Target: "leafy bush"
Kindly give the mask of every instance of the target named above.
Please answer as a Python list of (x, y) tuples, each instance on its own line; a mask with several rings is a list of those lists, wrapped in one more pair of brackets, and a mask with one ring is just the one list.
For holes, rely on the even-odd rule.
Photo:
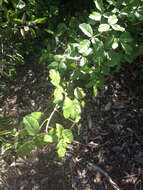
[[(6, 22), (2, 21), (4, 27), (8, 26), (9, 30), (14, 30), (13, 35), (23, 36), (15, 40), (10, 39), (11, 43), (19, 45), (14, 48), (15, 51), (22, 47), (28, 48), (29, 39), (37, 36), (41, 37), (44, 31), (48, 33), (49, 37), (45, 37), (44, 42), (46, 44), (46, 48), (42, 48), (40, 62), (48, 61), (51, 64), (48, 64), (50, 80), (54, 87), (53, 94), (53, 103), (55, 106), (54, 110), (46, 120), (40, 122), (41, 112), (35, 112), (24, 117), (16, 133), (16, 139), (13, 146), (18, 155), (22, 156), (27, 154), (36, 146), (41, 149), (46, 143), (57, 143), (56, 147), (59, 157), (65, 156), (67, 145), (73, 141), (73, 137), (72, 130), (74, 126), (79, 126), (79, 122), (81, 118), (82, 110), (84, 106), (85, 88), (92, 89), (95, 96), (97, 95), (98, 88), (104, 85), (106, 78), (113, 72), (119, 71), (123, 64), (131, 64), (136, 56), (141, 45), (142, 34), (140, 33), (141, 29), (140, 25), (138, 23), (143, 22), (143, 0), (119, 0), (121, 1), (108, 0), (104, 1), (100, 0), (94, 0), (95, 8), (91, 10), (89, 14), (87, 10), (83, 10), (83, 15), (76, 13), (67, 17), (59, 17), (59, 0), (55, 4), (51, 1), (48, 1), (45, 5), (45, 1), (41, 1), (37, 2), (33, 0), (26, 3), (23, 1), (14, 1), (13, 5), (14, 9), (9, 11), (4, 5), (9, 5), (6, 0), (5, 0), (2, 9), (5, 13)], [(56, 122), (54, 127), (49, 124), (53, 115), (53, 114), (58, 111), (63, 114), (64, 118), (70, 121), (71, 124), (70, 129)], [(25, 20), (25, 14), (29, 17)], [(11, 13), (12, 17), (6, 16)], [(25, 52), (22, 48), (22, 52), (20, 55)], [(9, 37), (6, 38), (8, 44)], [(12, 51), (11, 56), (15, 55)], [(7, 34), (2, 32), (3, 36)], [(29, 32), (32, 34), (28, 37)], [(42, 130), (44, 126), (46, 130)], [(6, 56), (9, 54), (6, 51)], [(20, 28), (21, 35), (19, 32)], [(11, 21), (9, 22), (9, 17)]]

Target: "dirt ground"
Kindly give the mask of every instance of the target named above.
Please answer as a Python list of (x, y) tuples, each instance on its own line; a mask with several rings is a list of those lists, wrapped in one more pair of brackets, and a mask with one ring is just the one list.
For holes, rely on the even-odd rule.
[[(81, 122), (80, 136), (75, 135), (75, 140), (68, 148), (66, 155), (63, 159), (59, 159), (55, 150), (54, 145), (48, 145), (41, 151), (34, 150), (29, 157), (24, 159), (20, 158), (16, 160), (9, 151), (6, 156), (0, 160), (0, 190), (87, 190), (143, 190), (143, 82), (138, 80), (133, 74), (125, 69), (118, 73), (116, 73), (108, 79), (105, 87), (100, 89), (97, 97), (94, 97), (91, 92), (87, 92), (86, 105)], [(1, 77), (5, 89), (0, 92), (0, 115), (2, 118), (2, 112), (6, 113), (7, 117), (12, 116), (16, 116), (15, 125), (20, 121), (23, 116), (33, 111), (41, 111), (45, 114), (50, 104), (49, 90), (53, 88), (48, 81), (48, 71), (45, 66), (39, 66), (33, 65), (31, 66), (22, 66), (18, 68), (19, 75), (12, 81), (7, 81)]]

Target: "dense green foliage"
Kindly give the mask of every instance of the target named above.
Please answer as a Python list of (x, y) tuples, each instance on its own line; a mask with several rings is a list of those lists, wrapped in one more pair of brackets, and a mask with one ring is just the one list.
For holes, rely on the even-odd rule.
[[(11, 147), (19, 156), (27, 155), (34, 147), (43, 148), (46, 143), (57, 143), (57, 150), (59, 157), (65, 156), (67, 145), (73, 141), (73, 136), (72, 131), (73, 127), (78, 125), (84, 105), (85, 89), (92, 89), (95, 96), (99, 87), (103, 86), (106, 79), (111, 74), (111, 68), (115, 72), (119, 71), (123, 64), (132, 64), (133, 60), (142, 54), (142, 46), (143, 34), (142, 30), (143, 14), (143, 0), (108, 0), (104, 1), (100, 0), (95, 0), (90, 2), (84, 1), (67, 1), (59, 0), (55, 1), (33, 0), (29, 0), (25, 2), (21, 0), (0, 0), (0, 43), (1, 47), (0, 58), (0, 71), (1, 75), (12, 78), (14, 73), (16, 75), (15, 65), (20, 64), (25, 64), (25, 60), (26, 56), (33, 56), (38, 51), (40, 55), (39, 64), (48, 63), (49, 72), (49, 76), (54, 88), (52, 95), (55, 108), (48, 118), (44, 121), (40, 120), (41, 112), (35, 112), (24, 117), (18, 128), (14, 128), (13, 130), (1, 129), (0, 135), (0, 140), (2, 143), (2, 153)], [(71, 125), (69, 128), (58, 123), (53, 126), (50, 125), (51, 118), (56, 111), (63, 113), (63, 117), (70, 121)]]

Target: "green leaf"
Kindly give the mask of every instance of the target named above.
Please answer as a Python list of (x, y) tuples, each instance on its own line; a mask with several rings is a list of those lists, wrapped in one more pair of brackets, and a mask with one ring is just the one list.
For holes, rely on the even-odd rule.
[(135, 14), (136, 18), (140, 21), (143, 21), (143, 11), (142, 6), (140, 9), (135, 12)]
[(50, 72), (51, 83), (55, 86), (58, 86), (60, 82), (61, 79), (60, 76), (59, 72), (53, 69), (51, 69)]
[(41, 23), (45, 23), (47, 19), (46, 17), (42, 17), (44, 18), (39, 18), (34, 21), (34, 23), (41, 24)]
[(12, 133), (12, 131), (4, 130), (5, 131), (0, 131), (0, 135), (4, 135)]
[(73, 107), (73, 103), (71, 99), (67, 97), (66, 96), (64, 101), (63, 108), (63, 114), (65, 118), (69, 118), (71, 114)]
[(110, 35), (111, 36), (106, 37), (104, 43), (104, 48), (110, 49), (114, 41), (114, 36)]
[(121, 58), (119, 54), (112, 50), (110, 50), (107, 55), (108, 63), (109, 66), (112, 67), (116, 65), (119, 65), (121, 60)]
[(3, 0), (4, 2), (8, 4), (8, 0)]
[(57, 129), (54, 128), (50, 129), (48, 134), (51, 136), (52, 136), (53, 140), (53, 142), (56, 142), (58, 139), (56, 134), (56, 130)]
[(22, 20), (20, 19), (14, 18), (13, 21), (17, 22), (22, 23)]
[(125, 43), (121, 43), (122, 47), (124, 50), (126, 54), (131, 55), (133, 51), (133, 49), (131, 45)]
[(63, 59), (63, 55), (55, 55), (54, 58), (54, 60), (58, 62), (62, 60)]
[(57, 149), (62, 148), (67, 148), (67, 144), (64, 139), (61, 139), (58, 143), (56, 147)]
[(116, 49), (118, 46), (118, 42), (115, 40), (112, 45), (112, 49)]
[(107, 0), (108, 3), (112, 5), (116, 6), (116, 4), (115, 0)]
[(62, 132), (64, 128), (63, 127), (63, 126), (57, 123), (56, 126), (56, 134), (59, 140), (62, 136)]
[(35, 145), (39, 148), (41, 149), (41, 147), (42, 149), (45, 144), (44, 139), (44, 135), (42, 134), (38, 136), (35, 138)]
[(121, 34), (120, 37), (120, 41), (122, 41), (124, 43), (129, 43), (133, 41), (133, 39), (129, 32), (125, 32)]
[(91, 12), (93, 13), (89, 15), (89, 18), (96, 21), (100, 21), (101, 19), (101, 14), (97, 12)]
[(54, 91), (54, 103), (56, 103), (56, 104), (61, 102), (63, 99), (63, 90), (59, 88), (56, 88)]
[(110, 30), (110, 26), (107, 24), (100, 24), (98, 30), (100, 32), (105, 32)]
[(45, 135), (44, 138), (44, 142), (53, 143), (54, 142), (53, 139), (52, 135), (49, 135), (49, 133)]
[(53, 62), (50, 64), (48, 66), (49, 69), (58, 69), (59, 65), (59, 63), (54, 61), (55, 62)]
[(90, 45), (90, 41), (85, 39), (86, 40), (82, 40), (79, 45), (78, 48), (79, 53), (81, 53), (81, 54), (86, 52), (88, 49)]
[(103, 10), (103, 4), (102, 0), (94, 0), (94, 2), (96, 6), (97, 9), (102, 12)]
[(29, 115), (36, 120), (39, 120), (42, 114), (42, 112), (34, 112)]
[(73, 102), (70, 98), (66, 97), (65, 98), (63, 106), (63, 114), (65, 118), (67, 118), (71, 117), (72, 119), (76, 119), (76, 121), (79, 121), (81, 112), (80, 102), (76, 99), (73, 100)]
[(80, 67), (84, 67), (87, 63), (87, 61), (88, 63), (87, 58), (83, 57), (80, 59)]
[(60, 148), (59, 148), (57, 152), (58, 152), (58, 156), (61, 158), (65, 156), (66, 150), (66, 148), (62, 147)]
[(3, 0), (0, 0), (0, 6), (2, 6)]
[(61, 71), (65, 71), (67, 69), (67, 65), (62, 61), (59, 65), (59, 70)]
[(26, 116), (23, 118), (23, 122), (27, 131), (29, 134), (29, 135), (34, 136), (38, 133), (40, 129), (38, 121), (33, 118), (30, 116)]
[(118, 21), (117, 16), (115, 15), (111, 15), (113, 16), (109, 16), (108, 21), (109, 24), (112, 25), (116, 24)]
[(24, 156), (28, 155), (33, 149), (34, 149), (35, 145), (33, 141), (29, 141), (27, 142), (26, 142), (22, 145), (20, 146), (17, 152), (18, 155), (23, 157)]
[(115, 25), (111, 25), (111, 26), (114, 30), (124, 32), (125, 30), (126, 29), (117, 24), (113, 24)]
[(98, 93), (97, 86), (95, 84), (93, 87), (93, 92), (95, 97), (96, 97)]
[(84, 24), (80, 24), (79, 27), (82, 31), (83, 33), (89, 37), (92, 37), (93, 35), (93, 31), (91, 26), (89, 25), (91, 24), (82, 23)]
[(72, 109), (70, 114), (72, 118), (72, 119), (76, 119), (77, 123), (80, 119), (81, 109), (80, 102), (76, 99), (74, 99), (72, 103)]
[(82, 88), (78, 87), (76, 89), (75, 87), (74, 93), (75, 97), (79, 99), (83, 99), (85, 96), (85, 94)]
[(17, 8), (21, 9), (25, 7), (26, 5), (24, 1), (20, 0), (19, 1), (17, 5)]
[(63, 137), (65, 142), (67, 143), (71, 143), (73, 140), (73, 135), (71, 130), (69, 129), (65, 129), (62, 131), (62, 135)]

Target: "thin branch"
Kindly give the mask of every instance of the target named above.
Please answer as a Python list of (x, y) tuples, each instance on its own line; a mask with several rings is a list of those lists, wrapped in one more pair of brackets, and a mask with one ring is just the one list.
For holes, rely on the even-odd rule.
[(51, 120), (55, 112), (57, 111), (58, 106), (57, 103), (54, 109), (51, 114), (47, 120), (46, 129), (46, 133), (48, 130), (48, 128)]
[(118, 186), (111, 178), (108, 174), (107, 172), (106, 172), (98, 166), (92, 163), (88, 163), (88, 166), (96, 170), (97, 170), (105, 176), (111, 184), (114, 189), (117, 190), (121, 190)]

